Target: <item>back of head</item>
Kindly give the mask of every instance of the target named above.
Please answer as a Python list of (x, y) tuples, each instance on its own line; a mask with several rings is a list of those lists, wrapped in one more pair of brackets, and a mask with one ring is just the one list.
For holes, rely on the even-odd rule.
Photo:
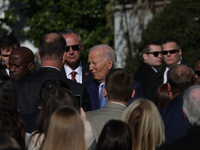
[(0, 48), (7, 51), (10, 51), (10, 47), (12, 51), (13, 50), (18, 47), (20, 47), (20, 43), (18, 39), (14, 36), (10, 35), (7, 35), (3, 37), (0, 39)]
[(187, 118), (189, 122), (192, 126), (200, 126), (200, 108), (199, 110), (200, 106), (200, 85), (193, 85), (195, 86), (191, 86), (185, 93), (183, 99), (183, 107), (185, 111)]
[(154, 102), (155, 104), (158, 108), (159, 109), (160, 109), (165, 106), (169, 104), (171, 100), (170, 97), (168, 90), (168, 85), (166, 84), (162, 84), (158, 89), (155, 94)]
[(20, 150), (21, 149), (15, 139), (13, 139), (13, 138), (3, 134), (0, 134), (0, 150)]
[(74, 107), (78, 112), (79, 110), (79, 108), (73, 95), (70, 91), (64, 88), (57, 87), (52, 90), (51, 91), (46, 98), (43, 103), (42, 108), (42, 109), (39, 115), (38, 120), (37, 132), (34, 133), (37, 133), (42, 134), (47, 132), (47, 129), (49, 124), (50, 118), (53, 112), (57, 109), (63, 106), (69, 106)]
[(123, 69), (119, 68), (115, 69), (114, 69), (109, 72), (105, 79), (105, 88), (107, 92), (108, 97), (108, 101), (109, 100), (120, 102), (129, 102), (130, 99), (132, 94), (133, 88), (133, 76), (127, 71)]
[(132, 150), (132, 137), (130, 129), (127, 124), (119, 120), (111, 120), (109, 121), (108, 121), (102, 130), (98, 141), (97, 148), (96, 150)]
[(10, 77), (6, 76), (0, 76), (0, 120), (1, 118), (0, 125), (0, 130), (1, 132), (14, 138), (18, 143), (21, 147), (23, 149), (25, 149), (25, 145), (24, 136), (25, 127), (23, 122), (18, 112), (18, 105), (17, 96), (18, 98), (17, 91), (17, 87), (15, 81), (11, 80)]
[(41, 61), (47, 60), (49, 61), (61, 59), (66, 49), (66, 42), (64, 38), (62, 36), (55, 33), (49, 33), (51, 34), (47, 34), (41, 37), (39, 45), (39, 52)]
[(110, 46), (103, 44), (99, 45), (97, 45), (93, 47), (88, 51), (90, 52), (96, 50), (103, 50), (103, 53), (105, 61), (106, 63), (110, 58), (113, 62), (113, 68), (114, 68), (116, 61), (116, 56), (115, 52)]
[(77, 110), (71, 107), (62, 107), (58, 109), (52, 114), (52, 116), (50, 122), (49, 128), (47, 133), (46, 138), (43, 145), (42, 150), (47, 150), (45, 149), (52, 150), (58, 149), (61, 150), (71, 149), (76, 150), (86, 150), (84, 135), (84, 128), (83, 123), (79, 114)]
[(194, 85), (195, 81), (195, 74), (193, 70), (189, 67), (185, 65), (181, 64), (177, 65), (176, 65), (169, 69), (168, 73), (167, 74), (168, 83), (170, 84), (171, 88), (172, 95), (175, 96), (177, 94), (183, 94), (190, 86)]
[(126, 122), (130, 128), (132, 133), (133, 146), (132, 149), (135, 150), (140, 150), (144, 149), (153, 150), (163, 144), (165, 140), (164, 130), (164, 126), (160, 115), (156, 107), (151, 101), (144, 99), (139, 99), (135, 101), (123, 112), (122, 116), (122, 120)]

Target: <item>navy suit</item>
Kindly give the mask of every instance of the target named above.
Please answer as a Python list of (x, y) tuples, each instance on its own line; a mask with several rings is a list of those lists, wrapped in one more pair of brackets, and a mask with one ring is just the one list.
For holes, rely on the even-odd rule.
[(183, 95), (178, 95), (180, 96), (175, 97), (168, 105), (160, 109), (160, 113), (164, 123), (165, 129), (165, 133), (166, 143), (169, 144), (184, 136), (185, 136), (186, 133), (190, 126), (186, 119), (184, 118), (183, 109), (182, 111), (183, 101)]
[[(83, 84), (86, 85), (88, 93), (89, 93), (92, 106), (92, 110), (95, 110), (100, 108), (99, 93), (99, 87), (100, 83), (95, 80), (92, 80)], [(134, 80), (133, 90), (135, 90), (135, 95), (133, 99), (132, 98), (129, 104), (135, 100), (135, 99), (143, 97), (143, 94), (141, 84), (135, 81)]]

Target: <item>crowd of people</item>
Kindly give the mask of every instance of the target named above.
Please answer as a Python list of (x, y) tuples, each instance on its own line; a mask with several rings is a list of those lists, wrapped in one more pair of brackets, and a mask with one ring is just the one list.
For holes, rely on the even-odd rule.
[[(200, 135), (200, 84), (200, 60), (195, 64), (193, 69), (182, 62), (182, 51), (176, 39), (166, 39), (161, 44), (150, 41), (145, 44), (142, 50), (143, 61), (134, 75), (121, 68), (115, 68), (116, 58), (115, 51), (108, 45), (104, 44), (96, 45), (89, 50), (88, 59), (88, 63), (84, 63), (81, 59), (81, 54), (84, 49), (80, 34), (76, 31), (70, 29), (57, 33), (49, 33), (41, 36), (37, 56), (41, 63), (41, 67), (38, 70), (34, 68), (34, 54), (29, 48), (21, 46), (19, 40), (15, 37), (11, 35), (4, 36), (0, 40), (0, 55), (1, 59), (0, 68), (0, 150), (64, 150), (68, 149), (73, 150), (162, 150), (176, 149), (191, 150), (200, 149), (200, 145), (199, 141)], [(157, 71), (157, 67), (161, 65), (163, 60), (166, 66), (162, 71)]]

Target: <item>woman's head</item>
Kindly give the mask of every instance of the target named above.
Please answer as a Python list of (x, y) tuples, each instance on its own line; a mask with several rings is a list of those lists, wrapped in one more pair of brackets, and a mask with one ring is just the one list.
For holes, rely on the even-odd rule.
[(127, 124), (119, 120), (110, 120), (104, 127), (100, 135), (97, 146), (97, 150), (132, 150), (132, 138), (131, 131)]
[(158, 108), (159, 109), (160, 109), (165, 106), (169, 104), (172, 98), (172, 93), (170, 96), (170, 93), (168, 91), (168, 85), (166, 84), (162, 84), (158, 89), (155, 94), (155, 96), (154, 100), (155, 104)]
[(42, 149), (54, 150), (55, 149), (63, 150), (67, 149), (80, 150), (84, 150), (86, 149), (84, 135), (84, 127), (79, 113), (76, 109), (72, 107), (65, 106), (56, 110), (52, 115), (50, 120), (50, 124), (48, 129), (45, 141)]
[(144, 99), (139, 99), (134, 102), (126, 109), (122, 115), (122, 120), (126, 122), (129, 126), (131, 130), (132, 134), (133, 146), (133, 150), (135, 149), (139, 150), (144, 149), (152, 150), (164, 143), (165, 139), (164, 132), (164, 126), (161, 118), (157, 108), (156, 107), (151, 101)]

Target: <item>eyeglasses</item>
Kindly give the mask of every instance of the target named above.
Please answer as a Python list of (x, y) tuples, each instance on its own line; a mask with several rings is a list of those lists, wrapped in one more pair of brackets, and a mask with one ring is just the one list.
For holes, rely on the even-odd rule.
[(173, 49), (175, 50), (166, 51), (162, 51), (163, 56), (164, 55), (167, 55), (169, 51), (170, 54), (173, 54), (179, 51), (178, 49)]
[(198, 74), (196, 75), (200, 77), (200, 71), (195, 71), (195, 74)]
[(66, 46), (66, 51), (67, 53), (70, 49), (70, 47), (75, 51), (79, 51), (79, 45), (73, 45), (71, 46)]
[(154, 56), (155, 57), (156, 57), (163, 52), (150, 52), (145, 54), (153, 54)]

